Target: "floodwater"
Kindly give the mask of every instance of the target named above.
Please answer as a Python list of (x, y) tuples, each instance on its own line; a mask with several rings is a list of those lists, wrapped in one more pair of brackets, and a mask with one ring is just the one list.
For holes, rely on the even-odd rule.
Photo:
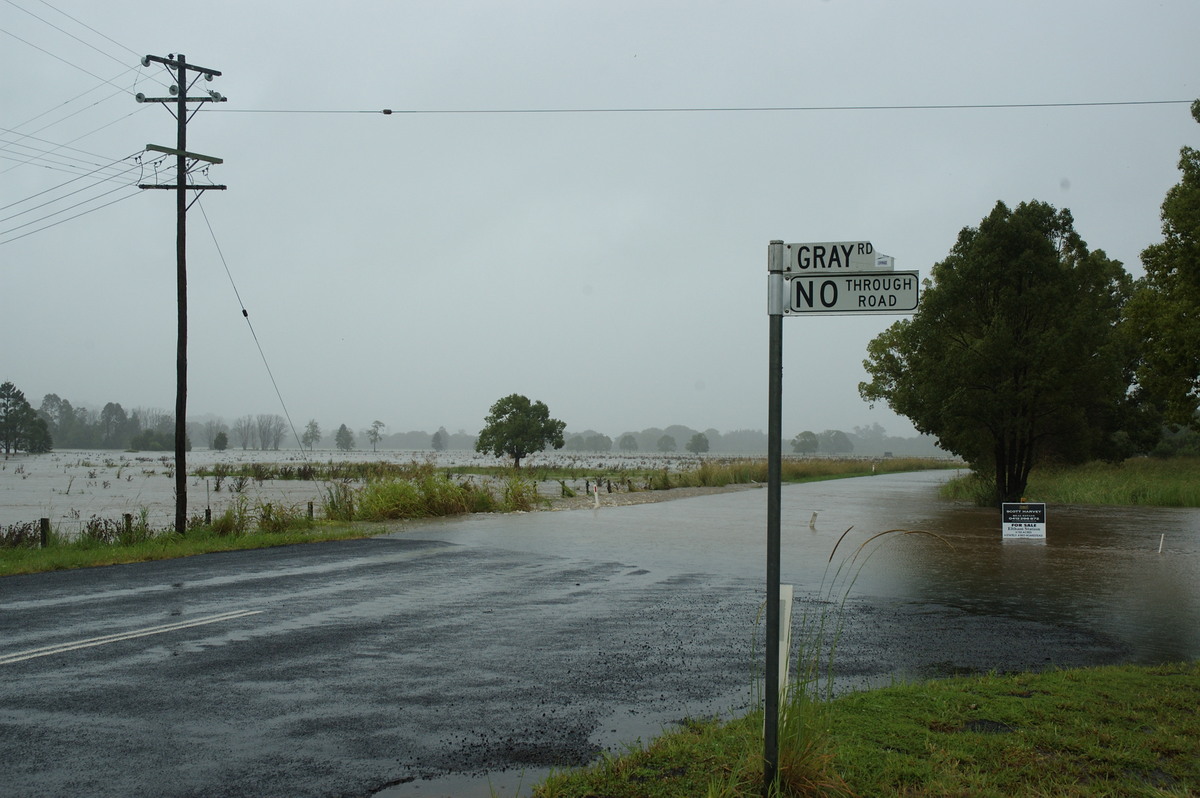
[[(921, 679), (953, 674), (1128, 663), (1146, 664), (1200, 659), (1200, 509), (1049, 507), (1045, 541), (1001, 539), (999, 512), (941, 501), (936, 487), (955, 472), (940, 471), (783, 486), (781, 579), (796, 588), (797, 628), (814, 613), (842, 607), (835, 671), (841, 689), (864, 689), (902, 679)], [(644, 594), (661, 628), (670, 628), (672, 640), (637, 639), (647, 650), (621, 652), (632, 668), (665, 656), (655, 645), (736, 651), (746, 648), (745, 620), (764, 596), (766, 491), (749, 489), (687, 500), (563, 512), (481, 515), (398, 525), (395, 537), (451, 543), (479, 559), (561, 563), (566, 573), (609, 573), (588, 588), (590, 605), (548, 602), (546, 612), (610, 615)], [(113, 517), (146, 506), (171, 518), (171, 485), (166, 462), (113, 453), (73, 453), (0, 461), (0, 523), (50, 516), (70, 521), (71, 515)], [(615, 687), (602, 693), (605, 712), (592, 740), (604, 746), (651, 736), (693, 708), (675, 691), (663, 697), (656, 715)], [(386, 789), (379, 797), (512, 795), (521, 784), (525, 793), (541, 772), (521, 772), (516, 759), (490, 778), (450, 774), (444, 779), (424, 777)], [(714, 696), (746, 689), (740, 671), (732, 677), (714, 667), (713, 673), (688, 671), (688, 677)], [(556, 666), (524, 651), (522, 676), (535, 690)], [(248, 485), (276, 502), (277, 491), (296, 490), (294, 502), (319, 489), (311, 483)], [(512, 706), (482, 706), (479, 717), (504, 717)], [(616, 652), (626, 638), (624, 632), (597, 644)], [(204, 484), (190, 487), (190, 497), (203, 505)], [(687, 661), (698, 670), (711, 658), (697, 655)], [(668, 601), (675, 586), (692, 586)], [(256, 453), (225, 454), (253, 460)]]
[[(796, 588), (795, 626), (840, 604), (838, 649), (834, 669), (839, 691), (883, 686), (897, 679), (924, 679), (950, 675), (1128, 663), (1147, 664), (1200, 659), (1200, 509), (1049, 507), (1046, 540), (1003, 540), (998, 512), (939, 500), (936, 487), (954, 472), (925, 472), (785, 486), (782, 492), (782, 579)], [(482, 516), (440, 523), (421, 533), (462, 545), (487, 545), (568, 558), (618, 557), (657, 574), (707, 574), (715, 581), (765, 577), (765, 490), (750, 491), (642, 506), (519, 516)], [(494, 774), (490, 782), (455, 777), (396, 786), (377, 797), (513, 795), (522, 781), (521, 774)]]
[[(138, 521), (144, 515), (151, 528), (171, 527), (174, 520), (174, 454), (93, 450), (58, 450), (44, 455), (0, 455), (0, 524), (11, 525), (48, 518), (59, 533), (71, 537), (92, 517), (117, 522), (127, 513)], [(332, 462), (382, 462), (405, 463), (430, 459), (442, 468), (474, 464), (486, 466), (503, 465), (495, 457), (462, 451), (433, 452), (421, 451), (315, 451), (202, 450), (186, 453), (188, 517), (203, 515), (207, 508), (215, 517), (237, 501), (245, 501), (250, 509), (269, 503), (303, 512), (310, 501), (318, 518), (327, 495), (328, 483), (302, 480), (244, 480), (194, 477), (197, 468), (223, 464), (235, 469), (257, 463), (297, 466)], [(658, 468), (683, 469), (695, 467), (696, 457), (689, 455), (630, 454), (582, 455), (561, 452), (540, 455), (526, 462), (569, 466), (576, 463), (591, 468)], [(539, 487), (548, 494), (558, 495), (559, 484), (551, 481)]]

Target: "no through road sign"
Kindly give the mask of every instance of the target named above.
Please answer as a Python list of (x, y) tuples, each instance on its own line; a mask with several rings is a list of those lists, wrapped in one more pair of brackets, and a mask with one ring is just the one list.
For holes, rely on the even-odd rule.
[(915, 271), (895, 271), (891, 272), (845, 272), (834, 274), (785, 274), (788, 284), (787, 301), (784, 308), (784, 315), (816, 313), (835, 314), (868, 313), (910, 313), (916, 310), (918, 303), (919, 273)]

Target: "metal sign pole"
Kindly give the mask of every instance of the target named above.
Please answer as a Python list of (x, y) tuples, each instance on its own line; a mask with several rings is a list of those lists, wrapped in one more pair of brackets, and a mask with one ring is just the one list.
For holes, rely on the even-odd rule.
[(766, 647), (765, 691), (764, 764), (763, 798), (768, 798), (771, 786), (776, 778), (778, 766), (778, 728), (780, 693), (779, 643), (780, 589), (781, 574), (780, 561), (782, 411), (782, 361), (784, 294), (784, 241), (770, 241), (768, 255), (769, 374), (767, 524)]

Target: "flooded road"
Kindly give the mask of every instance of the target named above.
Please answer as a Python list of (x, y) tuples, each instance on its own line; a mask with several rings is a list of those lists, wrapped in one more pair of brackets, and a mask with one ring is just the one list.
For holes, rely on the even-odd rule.
[[(765, 593), (765, 490), (746, 491), (626, 507), (470, 517), (399, 525), (385, 537), (0, 580), (0, 744), (8, 751), (6, 783), (20, 795), (377, 795), (381, 797), (510, 795), (548, 768), (582, 764), (606, 748), (650, 737), (688, 715), (741, 712), (752, 701), (758, 612)], [(835, 671), (840, 689), (859, 689), (911, 677), (1200, 658), (1200, 511), (1050, 508), (1046, 542), (1002, 541), (997, 512), (942, 503), (935, 490), (952, 472), (930, 472), (784, 486), (782, 580), (795, 585), (797, 614), (829, 612), (845, 599)], [(931, 533), (879, 538), (831, 584), (830, 555), (835, 569), (870, 536), (897, 527)], [(74, 640), (111, 640), (72, 649)]]
[[(1002, 540), (998, 511), (938, 500), (936, 487), (956, 472), (924, 472), (786, 486), (782, 489), (781, 581), (795, 585), (799, 601), (826, 592), (838, 566), (845, 565), (839, 586), (851, 575), (854, 584), (831, 598), (849, 597), (851, 604), (929, 604), (969, 614), (1081, 627), (1124, 648), (1128, 662), (1148, 663), (1200, 658), (1200, 509), (1050, 507), (1046, 540)], [(451, 521), (440, 526), (439, 537), (468, 545), (481, 543), (563, 556), (634, 557), (640, 567), (744, 577), (765, 573), (765, 491), (752, 491), (635, 507), (517, 516), (487, 516)], [(868, 545), (853, 563), (847, 561), (869, 537), (892, 529), (919, 530), (927, 535), (888, 535)]]

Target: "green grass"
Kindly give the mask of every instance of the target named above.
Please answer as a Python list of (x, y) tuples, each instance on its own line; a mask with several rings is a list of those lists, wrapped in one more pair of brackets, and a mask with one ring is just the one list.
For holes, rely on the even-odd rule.
[[(1200, 458), (1181, 457), (1172, 459), (1136, 458), (1117, 464), (1096, 462), (1078, 466), (1038, 468), (1031, 473), (1025, 496), (1030, 501), (1065, 504), (1126, 506), (1199, 507), (1200, 503)], [(973, 474), (949, 481), (942, 489), (942, 497), (987, 505), (991, 503), (990, 486), (982, 479)]]
[[(805, 775), (780, 784), (776, 795), (943, 796), (1194, 796), (1200, 791), (1200, 664), (1146, 667), (1131, 666), (964, 678), (904, 685), (848, 695), (806, 710), (805, 721), (818, 727), (801, 746), (813, 746)], [(671, 798), (759, 796), (762, 785), (762, 712), (725, 722), (696, 720), (620, 756), (607, 757), (587, 768), (556, 773), (532, 790), (542, 798)], [(780, 771), (784, 771), (794, 740), (781, 731)]]
[(182, 537), (171, 531), (161, 531), (148, 539), (138, 542), (109, 544), (90, 540), (54, 541), (47, 548), (0, 548), (0, 576), (169, 559), (213, 552), (265, 548), (274, 546), (368, 537), (379, 532), (374, 527), (335, 522), (318, 522), (278, 531), (255, 529), (236, 534), (226, 531), (216, 518), (212, 527), (195, 527)]

